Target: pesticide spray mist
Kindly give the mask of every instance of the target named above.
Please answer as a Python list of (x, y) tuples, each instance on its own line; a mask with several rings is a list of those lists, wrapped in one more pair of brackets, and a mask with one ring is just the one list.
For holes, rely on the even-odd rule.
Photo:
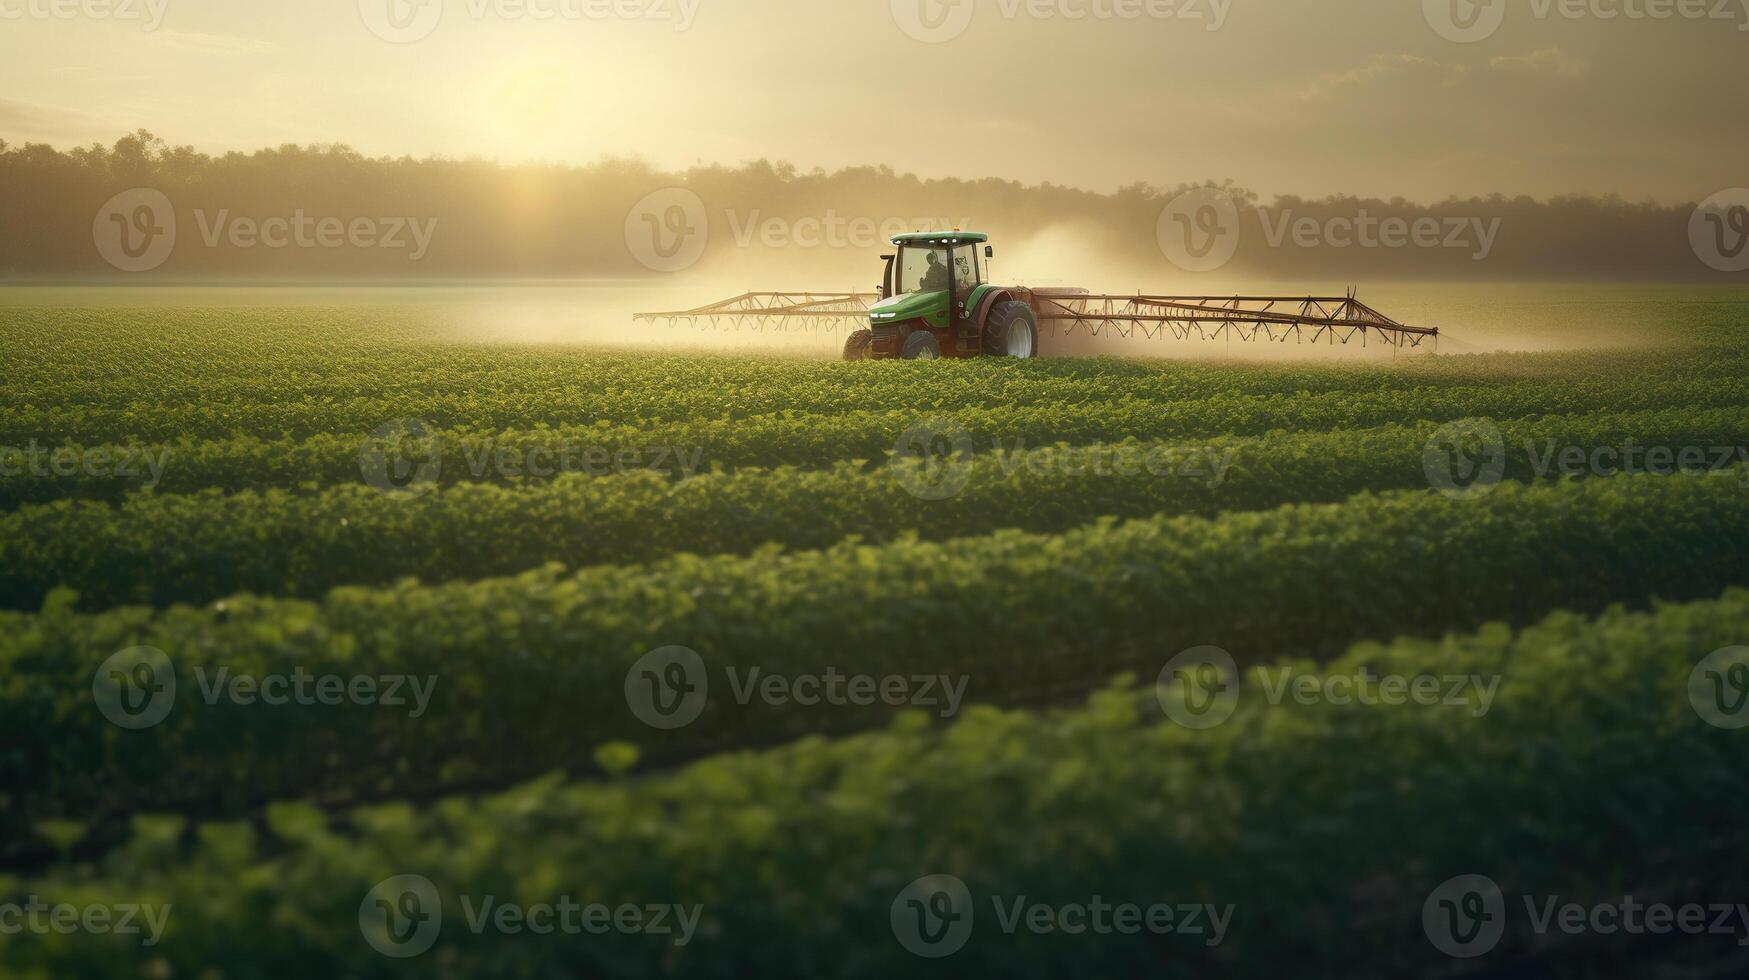
[[(633, 321), (634, 312), (689, 310), (751, 291), (874, 292), (881, 273), (880, 255), (892, 249), (823, 246), (805, 249), (727, 248), (684, 272), (638, 280), (579, 280), (455, 286), (431, 297), (472, 340), (676, 350), (742, 351), (821, 358), (837, 357), (849, 328), (839, 322), (813, 331), (708, 330)], [(1094, 225), (1059, 222), (1031, 235), (992, 239), (996, 254), (987, 277), (994, 282), (1036, 287), (1080, 287), (1096, 293), (1219, 296), (1237, 295), (1336, 296), (1357, 287), (1361, 300), (1403, 323), (1441, 328), (1437, 351), (1449, 353), (1612, 346), (1629, 342), (1635, 316), (1632, 307), (1593, 309), (1582, 328), (1571, 320), (1570, 287), (1531, 284), (1258, 282), (1230, 276), (1185, 273), (1158, 255), (1112, 254)], [(1320, 342), (1148, 337), (1138, 328), (1127, 338), (1109, 329), (1094, 337), (1084, 328), (1065, 330), (1041, 324), (1040, 355), (1059, 357), (1111, 356), (1244, 361), (1385, 361), (1434, 353), (1434, 343), (1398, 350), (1376, 341)]]

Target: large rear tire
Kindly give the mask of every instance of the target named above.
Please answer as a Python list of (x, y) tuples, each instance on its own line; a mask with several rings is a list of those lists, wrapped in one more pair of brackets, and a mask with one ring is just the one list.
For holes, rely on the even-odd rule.
[(997, 304), (988, 314), (984, 332), (984, 350), (987, 355), (1023, 358), (1037, 357), (1037, 322), (1029, 306), (1023, 302), (1011, 300)]
[(901, 352), (901, 358), (909, 360), (931, 360), (940, 358), (941, 354), (939, 342), (933, 333), (925, 329), (914, 330), (906, 339)]
[(872, 341), (872, 329), (860, 329), (854, 331), (847, 337), (843, 349), (843, 360), (848, 361), (857, 361), (865, 359)]

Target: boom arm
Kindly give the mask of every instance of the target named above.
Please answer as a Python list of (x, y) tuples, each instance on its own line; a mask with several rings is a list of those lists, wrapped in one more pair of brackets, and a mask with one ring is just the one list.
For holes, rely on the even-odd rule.
[[(1126, 338), (1140, 333), (1145, 338), (1266, 340), (1347, 343), (1358, 335), (1365, 344), (1369, 334), (1394, 347), (1419, 347), (1424, 340), (1438, 337), (1438, 329), (1401, 324), (1356, 299), (1353, 294), (1335, 297), (1243, 296), (1190, 296), (1094, 294), (1080, 290), (1013, 288), (1013, 292), (1032, 307), (1041, 327), (1051, 327), (1064, 336), (1083, 330), (1093, 337), (1109, 331)], [(846, 331), (868, 326), (868, 308), (880, 298), (875, 293), (752, 292), (692, 310), (636, 313), (634, 320), (702, 329), (789, 332)]]

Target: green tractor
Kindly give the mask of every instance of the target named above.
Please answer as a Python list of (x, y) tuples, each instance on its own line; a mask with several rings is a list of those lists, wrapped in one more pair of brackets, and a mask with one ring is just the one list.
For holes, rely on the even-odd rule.
[(994, 256), (985, 233), (956, 231), (902, 234), (891, 239), (897, 253), (881, 256), (886, 265), (878, 300), (869, 309), (869, 326), (850, 333), (842, 352), (846, 360), (898, 358), (909, 359), (963, 358), (987, 355), (1026, 358), (1037, 356), (1039, 329), (1029, 290), (989, 284), (989, 262)]
[(693, 309), (636, 313), (633, 321), (731, 332), (850, 332), (842, 347), (845, 360), (966, 358), (984, 356), (1027, 358), (1039, 356), (1040, 324), (1047, 324), (1054, 354), (1064, 354), (1074, 340), (1106, 337), (1279, 342), (1290, 340), (1348, 344), (1358, 336), (1364, 347), (1370, 337), (1396, 351), (1438, 341), (1439, 329), (1402, 324), (1359, 301), (1353, 293), (1326, 296), (1110, 294), (1063, 286), (1043, 288), (990, 284), (989, 262), (994, 254), (984, 233), (957, 231), (901, 234), (890, 239), (897, 253), (882, 256), (886, 268), (877, 294), (822, 291), (749, 292)]

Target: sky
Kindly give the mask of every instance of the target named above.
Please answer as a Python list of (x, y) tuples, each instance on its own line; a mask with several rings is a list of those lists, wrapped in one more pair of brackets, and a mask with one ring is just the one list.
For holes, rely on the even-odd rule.
[(996, 177), (1109, 191), (1141, 180), (1160, 186), (1226, 178), (1262, 194), (1402, 196), (1419, 202), (1479, 194), (1611, 193), (1678, 204), (1749, 182), (1749, 0), (1050, 0), (0, 0), (0, 140), (68, 145), (112, 140), (137, 128), (212, 153), (297, 143), (347, 143), (368, 154), (589, 162), (608, 156), (640, 157), (663, 167), (784, 159), (804, 169), (880, 164), (925, 176)]

